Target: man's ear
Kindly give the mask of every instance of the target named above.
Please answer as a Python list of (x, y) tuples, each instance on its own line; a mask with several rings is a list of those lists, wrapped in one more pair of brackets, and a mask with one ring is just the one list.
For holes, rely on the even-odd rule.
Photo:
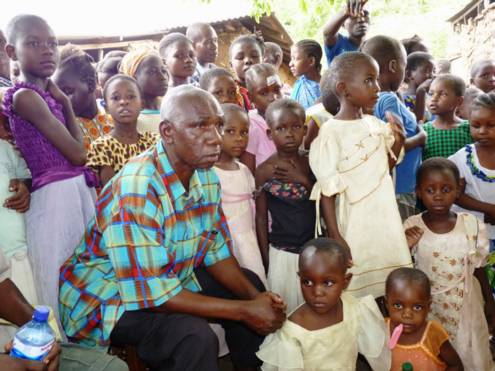
[(10, 44), (6, 44), (5, 49), (6, 52), (9, 58), (14, 61), (17, 61), (17, 58), (14, 45)]
[(348, 289), (347, 288), (349, 285), (351, 281), (353, 275), (351, 274), (353, 273), (346, 273), (345, 278), (345, 282), (344, 289)]
[(174, 128), (172, 123), (167, 120), (165, 120), (160, 123), (159, 128), (159, 132), (164, 144), (173, 144), (173, 132)]

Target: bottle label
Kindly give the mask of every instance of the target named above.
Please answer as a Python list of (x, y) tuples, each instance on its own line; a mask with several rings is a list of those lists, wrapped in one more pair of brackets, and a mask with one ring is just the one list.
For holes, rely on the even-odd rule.
[(28, 345), (24, 343), (16, 338), (14, 338), (12, 351), (11, 351), (10, 355), (17, 358), (21, 358), (31, 360), (40, 361), (44, 359), (49, 352), (53, 345), (55, 340), (53, 340), (49, 343), (45, 345), (41, 346), (36, 346)]

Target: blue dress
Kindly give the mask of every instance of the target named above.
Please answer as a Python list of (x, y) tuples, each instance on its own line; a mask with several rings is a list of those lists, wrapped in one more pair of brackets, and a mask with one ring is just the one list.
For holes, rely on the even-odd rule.
[(321, 95), (320, 87), (319, 83), (313, 80), (308, 79), (305, 75), (303, 75), (297, 79), (292, 89), (291, 98), (298, 102), (306, 109), (314, 105), (316, 101)]

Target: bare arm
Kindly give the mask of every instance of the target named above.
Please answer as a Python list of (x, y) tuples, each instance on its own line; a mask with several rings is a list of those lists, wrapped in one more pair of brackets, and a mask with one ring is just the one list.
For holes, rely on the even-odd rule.
[[(72, 165), (84, 165), (86, 160), (86, 152), (82, 143), (82, 134), (77, 126), (74, 128), (68, 123), (68, 128), (73, 129), (76, 135), (76, 137), (52, 114), (44, 100), (35, 92), (29, 89), (20, 89), (14, 94), (13, 101), (13, 107), (17, 114), (37, 128), (43, 136), (55, 146), (69, 161)], [(69, 107), (70, 103), (69, 100), (64, 107), (64, 111), (73, 110)]]
[(0, 317), (18, 326), (22, 326), (27, 322), (31, 320), (34, 309), (26, 300), (20, 291), (10, 279), (7, 279), (0, 283), (0, 297), (2, 298), (0, 306)]
[(322, 210), (323, 217), (325, 222), (329, 237), (337, 240), (339, 239), (343, 239), (338, 228), (337, 220), (336, 215), (336, 204), (335, 206), (336, 195), (329, 197), (322, 195), (321, 197), (320, 206)]
[(462, 362), (459, 356), (456, 351), (448, 340), (441, 345), (440, 349), (439, 358), (447, 364), (446, 371), (463, 371), (464, 369)]
[(330, 47), (334, 46), (337, 41), (337, 36), (338, 32), (346, 20), (349, 16), (348, 9), (346, 6), (345, 10), (340, 11), (325, 24), (323, 29), (324, 45)]
[(256, 164), (256, 156), (246, 151), (244, 151), (242, 155), (241, 155), (239, 159), (243, 164), (247, 166), (253, 175), (255, 174)]
[(463, 193), (458, 197), (455, 203), (459, 206), (465, 209), (475, 211), (481, 212), (490, 216), (491, 217), (495, 217), (495, 205), (483, 202)]
[(308, 130), (306, 135), (304, 139), (304, 148), (309, 151), (310, 146), (313, 141), (318, 135), (319, 131), (319, 127), (318, 126), (312, 118), (308, 124)]
[(104, 166), (99, 170), (99, 174), (102, 187), (115, 175), (115, 172), (111, 166)]
[(411, 137), (405, 139), (404, 146), (406, 152), (407, 152), (417, 147), (424, 146), (426, 142), (427, 136), (425, 131), (424, 131), (421, 126), (419, 132), (415, 135)]
[(256, 189), (260, 190), (256, 198), (256, 217), (255, 215), (256, 232), (259, 246), (264, 266), (266, 271), (268, 270), (269, 262), (269, 254), (268, 225), (268, 211), (267, 196), (265, 192), (261, 188), (265, 182), (265, 178), (262, 173), (263, 165), (257, 170), (255, 179), (256, 181)]

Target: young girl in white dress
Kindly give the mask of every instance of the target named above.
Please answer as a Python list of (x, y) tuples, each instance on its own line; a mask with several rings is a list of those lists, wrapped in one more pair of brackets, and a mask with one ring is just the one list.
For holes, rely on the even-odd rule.
[(375, 60), (367, 55), (359, 52), (349, 52), (336, 57), (322, 79), (322, 99), (333, 92), (339, 99), (340, 109), (336, 116), (325, 123), (311, 146), (309, 160), (317, 181), (312, 191), (311, 198), (317, 201), (317, 232), (320, 232), (319, 219), (323, 217), (329, 236), (349, 247), (352, 255), (353, 265), (352, 269), (353, 279), (347, 291), (357, 297), (371, 294), (376, 298), (384, 296), (384, 284), (389, 273), (398, 267), (411, 266), (411, 260), (395, 198), (394, 186), (390, 175), (390, 169), (394, 166), (403, 146), (404, 134), (401, 124), (395, 116), (388, 114), (388, 125), (375, 117), (362, 113), (370, 111), (377, 101), (379, 89), (377, 81), (378, 75), (378, 66)]
[(365, 356), (373, 370), (390, 370), (391, 355), (387, 345), (388, 336), (385, 322), (373, 297), (369, 296), (357, 299), (345, 291), (353, 275), (347, 272), (350, 256), (348, 250), (336, 241), (326, 238), (319, 238), (307, 242), (299, 257), (299, 271), (300, 283), (305, 302), (289, 315), (281, 329), (267, 337), (256, 354), (263, 362), (262, 371), (308, 371), (355, 370), (358, 352)]
[(249, 119), (247, 113), (236, 104), (223, 104), (224, 118), (222, 149), (219, 159), (215, 165), (214, 169), (220, 181), (222, 193), (222, 205), (233, 240), (233, 253), (241, 266), (250, 270), (257, 274), (266, 286), (266, 275), (258, 245), (254, 223), (254, 200), (253, 195), (255, 188), (255, 180), (247, 166), (237, 160), (247, 147), (249, 135)]
[(484, 268), (488, 251), (488, 242), (484, 223), (471, 214), (454, 212), (450, 209), (461, 192), (459, 171), (453, 162), (447, 159), (438, 157), (425, 160), (417, 172), (417, 196), (422, 202), (427, 210), (421, 214), (410, 217), (404, 223), (409, 246), (412, 248), (416, 267), (426, 273), (431, 280), (432, 290), (431, 318), (440, 322), (447, 332), (464, 365), (464, 371), (494, 370), (489, 344), (489, 329), (485, 315), (492, 320), (489, 327), (493, 328), (495, 304)]
[(492, 252), (495, 246), (495, 131), (495, 92), (479, 95), (470, 106), (470, 132), (474, 142), (461, 149), (449, 158), (456, 164), (465, 183), (465, 190), (455, 202), (460, 207), (453, 209), (459, 211), (466, 211), (485, 221)]

